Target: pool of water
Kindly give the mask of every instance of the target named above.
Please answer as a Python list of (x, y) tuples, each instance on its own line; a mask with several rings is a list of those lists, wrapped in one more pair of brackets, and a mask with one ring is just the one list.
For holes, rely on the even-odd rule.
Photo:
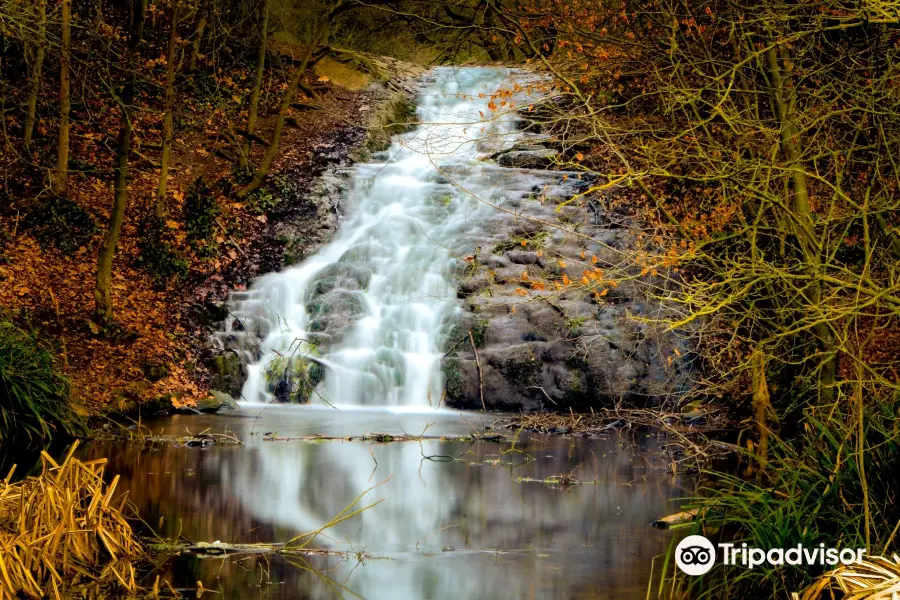
[[(478, 598), (590, 599), (645, 598), (652, 558), (666, 552), (672, 534), (650, 528), (650, 521), (679, 509), (676, 499), (691, 494), (693, 481), (667, 472), (662, 436), (644, 433), (615, 433), (604, 439), (520, 434), (515, 444), (442, 440), (385, 443), (286, 439), (319, 434), (338, 437), (376, 433), (445, 436), (464, 434), (490, 426), (493, 417), (469, 413), (299, 406), (246, 405), (226, 415), (176, 416), (146, 424), (155, 435), (229, 431), (244, 444), (195, 447), (131, 442), (91, 443), (81, 450), (83, 457), (109, 457), (108, 477), (120, 475), (119, 489), (127, 491), (141, 518), (163, 537), (209, 542), (283, 542), (323, 526), (364, 492), (359, 507), (381, 502), (322, 534), (310, 546), (347, 552), (345, 556), (200, 558), (186, 555), (168, 560), (146, 578), (150, 584), (159, 575), (181, 589), (196, 589), (198, 581), (222, 598), (361, 598), (402, 600)], [(563, 474), (578, 482), (560, 486), (544, 480)]]

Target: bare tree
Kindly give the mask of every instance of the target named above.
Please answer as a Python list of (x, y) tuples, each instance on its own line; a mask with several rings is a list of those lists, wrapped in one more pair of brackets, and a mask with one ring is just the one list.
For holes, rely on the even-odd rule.
[(95, 313), (98, 320), (106, 326), (113, 323), (113, 304), (111, 292), (111, 277), (112, 265), (120, 234), (127, 203), (128, 163), (133, 134), (133, 118), (138, 56), (145, 18), (147, 0), (132, 0), (131, 19), (128, 46), (127, 78), (120, 99), (122, 110), (121, 124), (117, 143), (114, 173), (114, 200), (106, 237), (100, 249), (95, 290)]

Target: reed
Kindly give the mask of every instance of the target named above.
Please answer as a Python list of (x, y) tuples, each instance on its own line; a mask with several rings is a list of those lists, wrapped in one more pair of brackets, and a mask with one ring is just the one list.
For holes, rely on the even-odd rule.
[(845, 600), (893, 600), (900, 595), (900, 556), (894, 554), (891, 559), (883, 557), (870, 557), (857, 564), (840, 567), (823, 575), (801, 594), (796, 593), (792, 594), (792, 600), (830, 600), (835, 597)]
[(46, 452), (42, 452), (42, 470), (40, 474), (12, 483), (15, 465), (0, 485), (0, 599), (21, 597), (40, 598), (62, 598), (67, 590), (87, 585), (108, 586), (126, 594), (138, 592), (134, 568), (131, 561), (144, 555), (144, 549), (123, 514), (125, 495), (116, 498), (117, 476), (108, 484), (102, 479), (107, 459), (83, 461), (73, 457), (77, 441), (60, 464), (55, 462)]

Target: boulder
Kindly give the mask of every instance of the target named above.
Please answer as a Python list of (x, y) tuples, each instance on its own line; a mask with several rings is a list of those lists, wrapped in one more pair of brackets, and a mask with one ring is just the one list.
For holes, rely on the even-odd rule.
[(208, 413), (214, 413), (224, 409), (237, 409), (238, 405), (232, 396), (226, 393), (214, 390), (210, 390), (209, 396), (197, 401), (196, 408), (199, 412)]
[(233, 351), (227, 351), (214, 357), (206, 364), (212, 373), (212, 377), (210, 381), (210, 389), (223, 392), (233, 397), (240, 395), (244, 383), (247, 377), (247, 371), (239, 356)]

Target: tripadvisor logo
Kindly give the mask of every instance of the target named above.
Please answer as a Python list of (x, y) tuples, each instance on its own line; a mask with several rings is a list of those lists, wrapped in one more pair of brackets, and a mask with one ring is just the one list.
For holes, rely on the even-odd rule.
[[(861, 563), (866, 550), (846, 548), (841, 550), (833, 548), (826, 548), (824, 544), (820, 544), (816, 547), (806, 547), (801, 544), (790, 548), (774, 548), (767, 550), (750, 547), (745, 543), (739, 546), (733, 543), (718, 543), (723, 565), (737, 565), (751, 569), (763, 565), (775, 566), (790, 565), (805, 565), (836, 566), (839, 562), (844, 565)], [(711, 570), (716, 561), (717, 549), (705, 536), (692, 535), (685, 538), (676, 546), (675, 561), (679, 569), (687, 575), (695, 576), (702, 575)]]

